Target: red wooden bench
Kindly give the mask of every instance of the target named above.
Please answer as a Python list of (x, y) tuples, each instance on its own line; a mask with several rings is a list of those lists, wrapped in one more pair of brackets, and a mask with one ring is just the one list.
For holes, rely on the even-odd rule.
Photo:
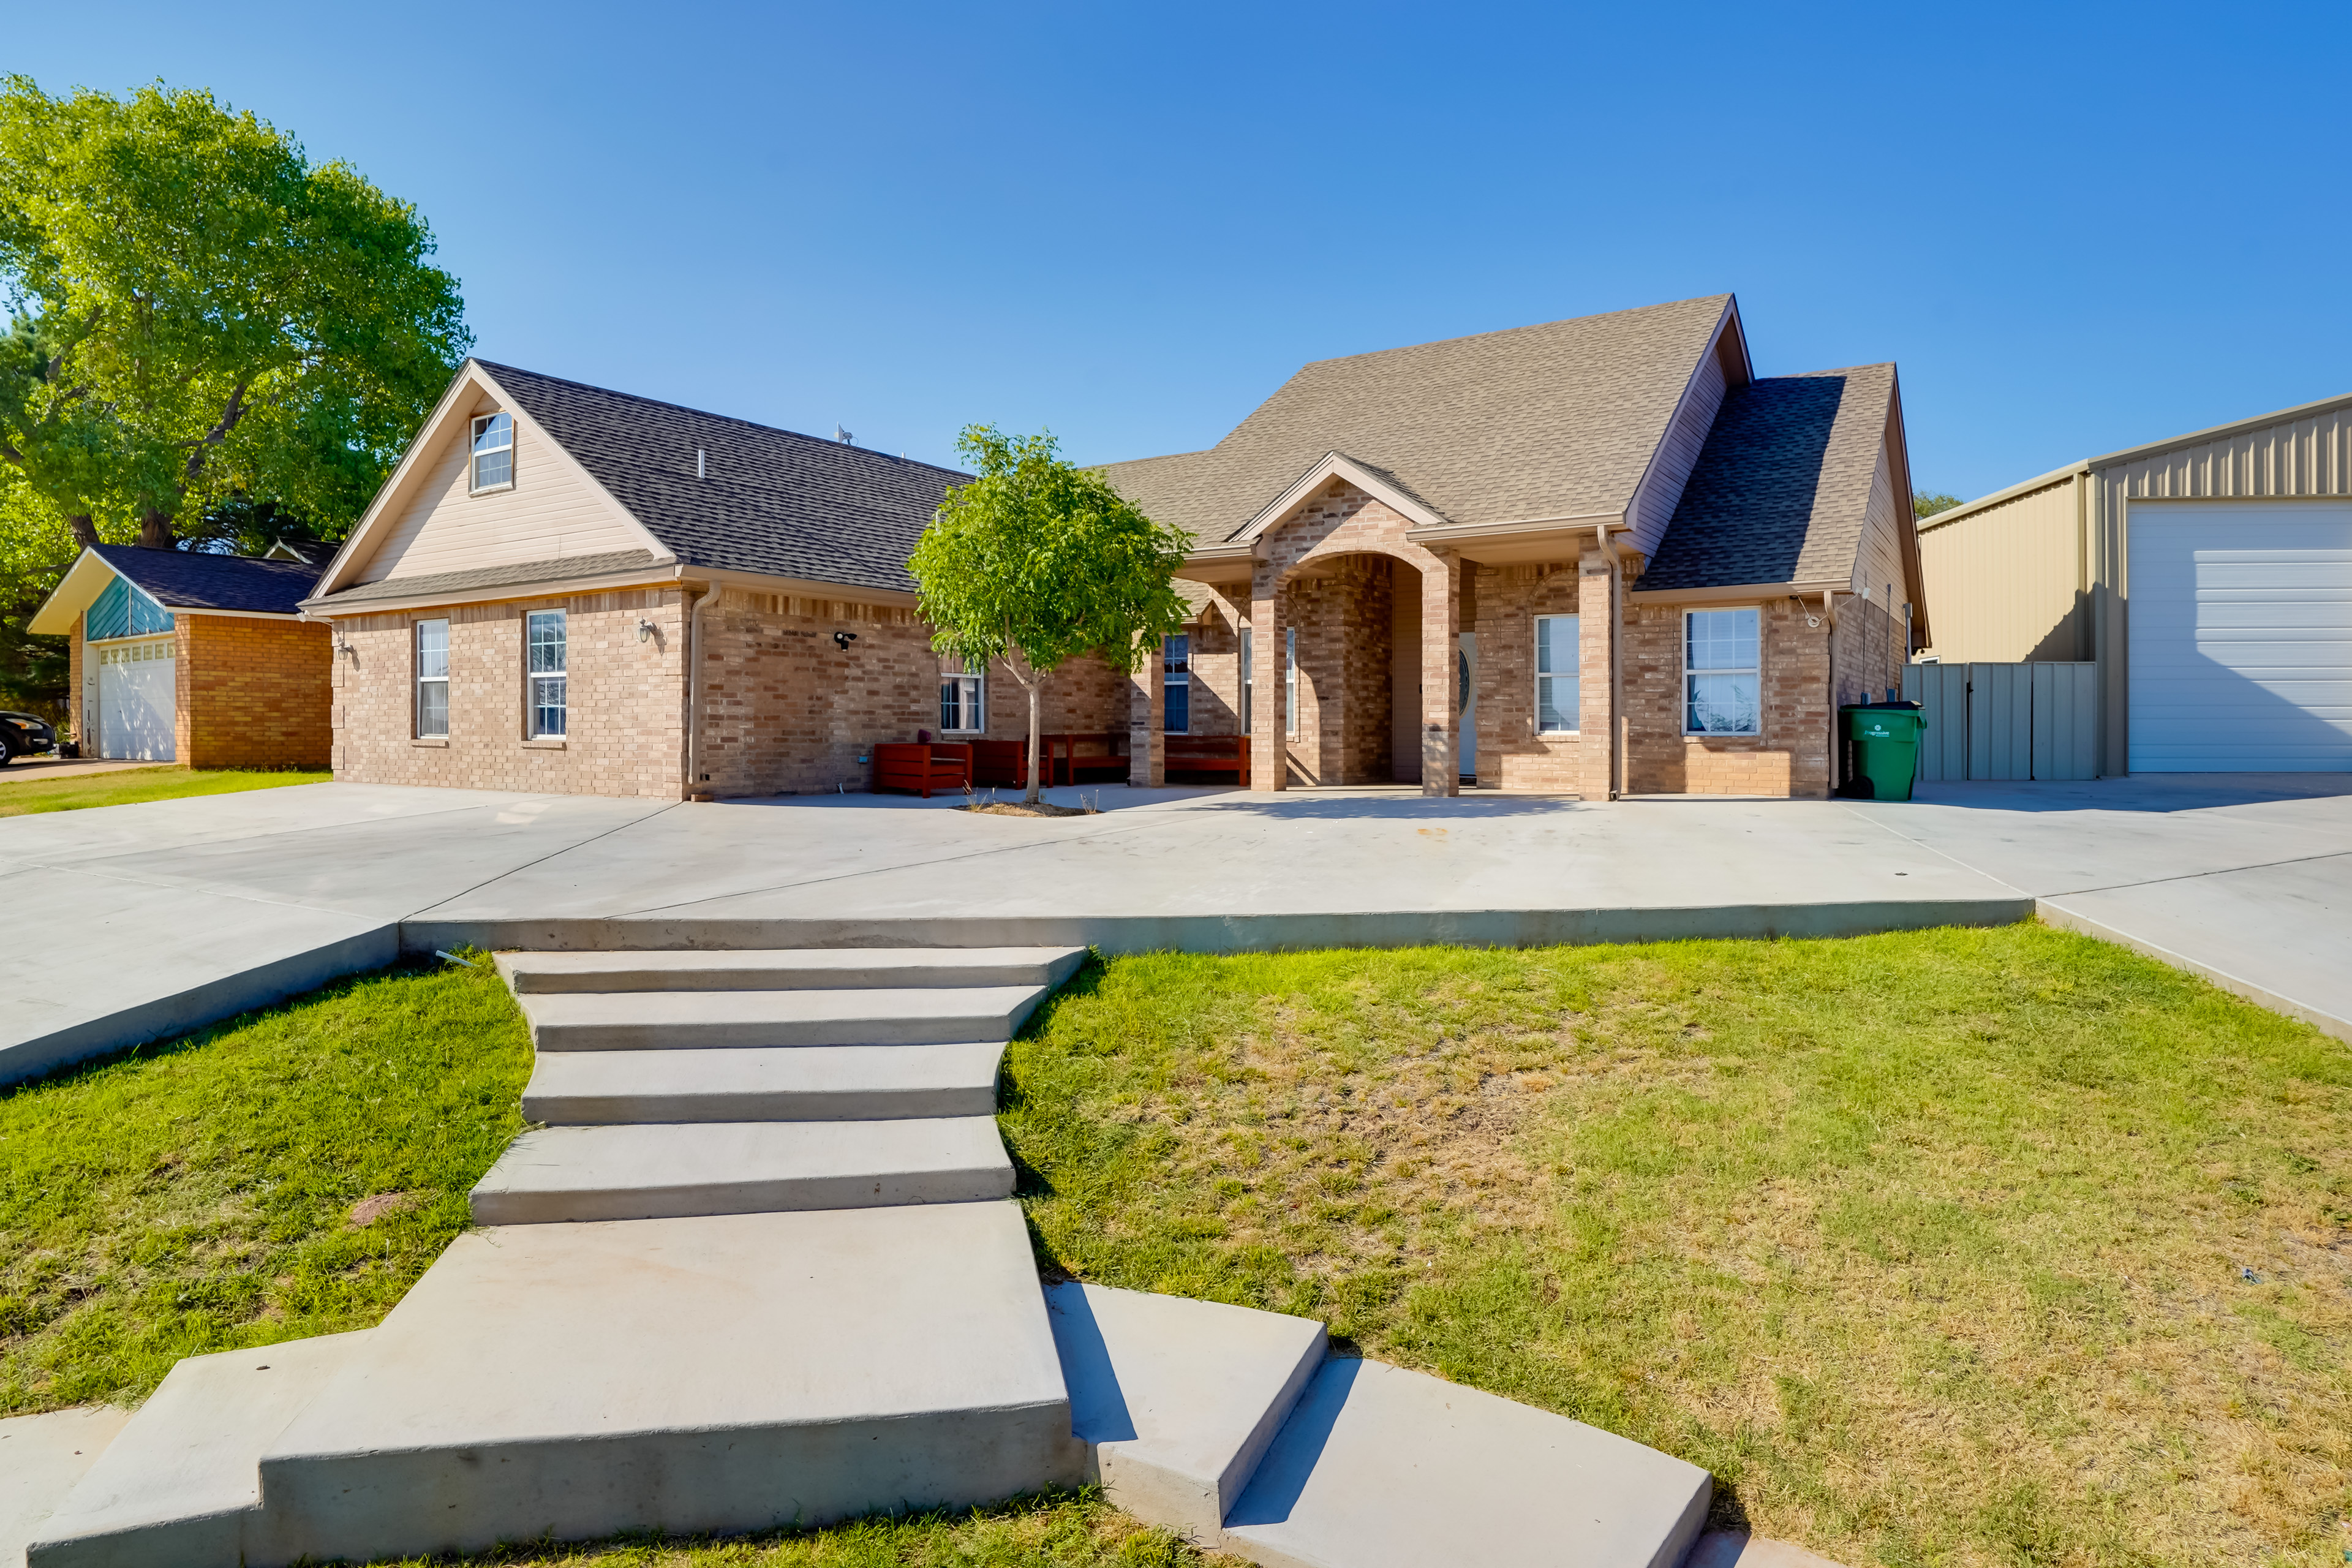
[(874, 746), (875, 791), (915, 793), (928, 799), (935, 790), (963, 790), (972, 782), (972, 746), (950, 743), (884, 743)]
[(1168, 735), (1164, 739), (1164, 771), (1171, 775), (1180, 773), (1231, 777), (1236, 784), (1246, 787), (1250, 774), (1248, 735)]
[[(1118, 752), (1120, 732), (1042, 732), (1039, 737), (1039, 772), (1045, 786), (1128, 778), (1129, 770), (1129, 759)], [(1026, 739), (1008, 741), (974, 741), (974, 783), (988, 786), (1026, 787)]]

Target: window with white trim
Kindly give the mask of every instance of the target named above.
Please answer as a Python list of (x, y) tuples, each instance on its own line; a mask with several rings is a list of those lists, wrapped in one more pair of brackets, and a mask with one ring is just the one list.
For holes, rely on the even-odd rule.
[(566, 734), (568, 716), (568, 658), (566, 613), (559, 610), (530, 613), (527, 623), (530, 736), (535, 739), (561, 739)]
[(1760, 733), (1760, 609), (1752, 607), (1685, 611), (1685, 733), (1734, 735)]
[(1579, 615), (1534, 616), (1537, 729), (1539, 733), (1574, 733), (1580, 729), (1580, 688)]
[(1189, 635), (1180, 634), (1165, 637), (1162, 646), (1163, 729), (1164, 733), (1180, 735), (1189, 733), (1189, 712), (1191, 684)]
[(478, 493), (511, 488), (514, 481), (514, 440), (511, 416), (504, 411), (473, 417), (471, 424), (469, 492)]
[(1240, 695), (1240, 720), (1241, 732), (1245, 735), (1251, 733), (1254, 683), (1254, 629), (1244, 625), (1239, 633)]
[(1297, 635), (1295, 627), (1286, 628), (1285, 718), (1285, 734), (1294, 738), (1297, 733)]
[(982, 732), (986, 728), (984, 675), (968, 674), (943, 668), (940, 679), (940, 728), (943, 733), (971, 734)]
[(445, 619), (420, 620), (414, 625), (415, 714), (415, 735), (420, 739), (446, 739), (448, 735), (448, 621)]

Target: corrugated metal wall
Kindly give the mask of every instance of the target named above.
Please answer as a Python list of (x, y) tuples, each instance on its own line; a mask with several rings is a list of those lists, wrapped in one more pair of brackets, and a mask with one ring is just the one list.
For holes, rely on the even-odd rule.
[(2118, 775), (2128, 771), (2127, 690), (2128, 513), (2133, 500), (2305, 498), (2352, 496), (2352, 406), (2337, 406), (2200, 441), (2191, 441), (2100, 467), (2094, 474), (2086, 502), (2095, 652), (2100, 665), (2100, 699), (2104, 710), (2100, 748), (2100, 772)]
[(1925, 589), (1932, 614), (1933, 649), (1945, 662), (2080, 659), (2089, 653), (2084, 553), (2079, 531), (2075, 479), (2072, 476), (1939, 528), (1933, 517), (1921, 523), (1918, 537)]

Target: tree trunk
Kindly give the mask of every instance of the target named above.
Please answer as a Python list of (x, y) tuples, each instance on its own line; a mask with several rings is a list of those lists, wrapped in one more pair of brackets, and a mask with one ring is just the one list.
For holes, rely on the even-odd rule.
[(66, 519), (78, 551), (93, 547), (101, 542), (90, 514), (69, 514)]
[(155, 550), (172, 550), (176, 548), (177, 541), (171, 516), (149, 509), (142, 515), (139, 543), (142, 548)]
[(1025, 773), (1027, 786), (1024, 804), (1036, 805), (1041, 799), (1039, 715), (1040, 711), (1040, 680), (1034, 674), (1024, 684), (1028, 699), (1027, 763)]

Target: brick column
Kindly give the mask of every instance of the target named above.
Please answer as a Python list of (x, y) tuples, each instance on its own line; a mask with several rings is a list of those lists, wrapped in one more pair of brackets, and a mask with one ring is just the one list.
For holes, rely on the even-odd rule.
[(1465, 566), (1458, 557), (1441, 553), (1422, 569), (1422, 787), (1424, 796), (1454, 796), (1459, 794), (1461, 708), (1459, 686), (1460, 581)]
[(1618, 714), (1613, 674), (1618, 637), (1617, 568), (1593, 546), (1585, 547), (1579, 564), (1579, 742), (1577, 774), (1579, 795), (1587, 802), (1610, 800), (1617, 774)]
[(1165, 784), (1164, 712), (1161, 700), (1162, 656), (1159, 643), (1151, 643), (1139, 668), (1129, 678), (1129, 785), (1157, 787)]
[(1287, 768), (1285, 721), (1285, 618), (1281, 613), (1282, 593), (1274, 565), (1261, 561), (1254, 568), (1251, 605), (1252, 651), (1252, 702), (1250, 748), (1250, 787), (1253, 792), (1286, 789)]

